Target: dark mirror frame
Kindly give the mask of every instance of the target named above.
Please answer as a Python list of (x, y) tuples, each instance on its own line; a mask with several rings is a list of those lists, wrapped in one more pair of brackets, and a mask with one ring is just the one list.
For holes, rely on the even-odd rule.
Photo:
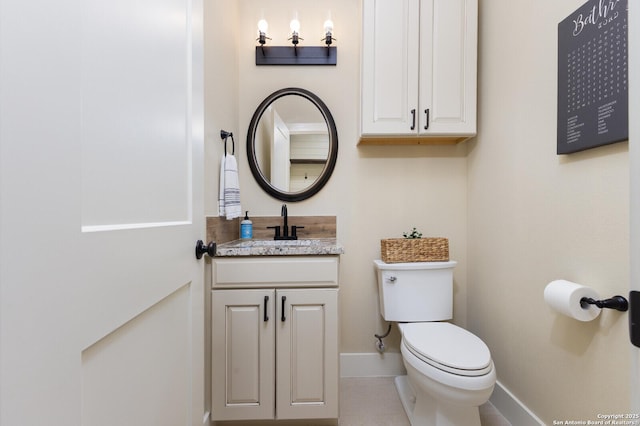
[[(338, 152), (338, 138), (336, 126), (332, 116), (328, 108), (320, 98), (313, 93), (307, 90), (299, 88), (285, 88), (277, 91), (268, 96), (257, 108), (251, 120), (247, 135), (247, 157), (251, 171), (255, 179), (262, 189), (277, 200), (292, 202), (304, 200), (314, 195), (322, 189), (329, 179), (334, 170)], [(329, 149), (327, 161), (320, 175), (312, 185), (301, 191), (297, 192), (286, 192), (274, 187), (264, 175), (260, 169), (257, 161), (254, 141), (258, 124), (264, 112), (273, 102), (282, 97), (289, 95), (295, 95), (300, 96), (310, 101), (318, 108), (322, 115), (328, 128), (329, 138)]]

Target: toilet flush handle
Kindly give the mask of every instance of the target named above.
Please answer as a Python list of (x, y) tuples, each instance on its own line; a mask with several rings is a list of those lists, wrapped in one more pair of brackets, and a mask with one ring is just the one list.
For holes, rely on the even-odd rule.
[(388, 279), (388, 281), (392, 282), (392, 283), (396, 281), (397, 279), (397, 277), (395, 276), (389, 276)]

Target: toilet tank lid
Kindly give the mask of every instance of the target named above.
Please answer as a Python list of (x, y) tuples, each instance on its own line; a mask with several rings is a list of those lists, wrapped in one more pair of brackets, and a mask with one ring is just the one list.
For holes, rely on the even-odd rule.
[(374, 260), (374, 264), (377, 269), (384, 270), (414, 270), (437, 269), (445, 269), (454, 268), (457, 264), (457, 262), (452, 260), (444, 262), (420, 262), (398, 263), (387, 263), (381, 260)]

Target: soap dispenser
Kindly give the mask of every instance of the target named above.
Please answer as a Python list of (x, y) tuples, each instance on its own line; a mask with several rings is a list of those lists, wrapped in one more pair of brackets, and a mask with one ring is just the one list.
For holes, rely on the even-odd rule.
[(252, 239), (253, 237), (253, 231), (252, 222), (249, 218), (248, 215), (248, 211), (246, 211), (245, 214), (244, 220), (241, 221), (241, 239)]

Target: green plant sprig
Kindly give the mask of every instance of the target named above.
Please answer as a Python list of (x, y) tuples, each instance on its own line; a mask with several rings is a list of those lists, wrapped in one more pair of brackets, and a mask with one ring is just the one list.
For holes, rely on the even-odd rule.
[(411, 239), (417, 239), (422, 237), (422, 233), (420, 232), (414, 227), (410, 232), (404, 232), (403, 234), (404, 238)]

